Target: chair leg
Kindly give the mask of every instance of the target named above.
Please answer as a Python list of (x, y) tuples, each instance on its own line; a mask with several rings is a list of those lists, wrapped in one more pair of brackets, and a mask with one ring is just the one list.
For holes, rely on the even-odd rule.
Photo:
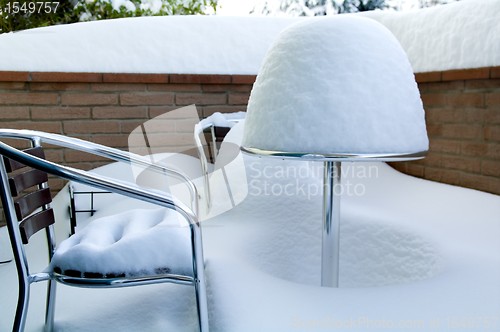
[(23, 332), (25, 327), (27, 312), (28, 311), (30, 286), (29, 282), (19, 282), (19, 293), (18, 300), (15, 317), (13, 327), (13, 332)]
[(57, 283), (53, 280), (48, 280), (47, 291), (46, 313), (45, 322), (45, 332), (52, 332), (54, 327), (55, 306), (56, 292), (56, 287)]
[(209, 331), (208, 308), (205, 279), (198, 279), (195, 283), (196, 300), (197, 308), (198, 319), (200, 332), (207, 332)]

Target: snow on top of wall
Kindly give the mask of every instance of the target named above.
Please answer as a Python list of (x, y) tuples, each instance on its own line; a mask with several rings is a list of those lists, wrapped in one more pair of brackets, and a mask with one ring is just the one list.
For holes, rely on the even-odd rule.
[[(17, 71), (155, 73), (216, 74), (256, 74), (269, 47), (283, 29), (305, 18), (233, 17), (207, 16), (166, 16), (156, 17), (119, 19), (48, 27), (0, 35), (0, 70)], [(399, 40), (408, 55), (415, 72), (483, 67), (500, 65), (500, 0), (465, 0), (459, 2), (423, 10), (407, 12), (395, 12), (381, 11), (361, 14), (377, 20), (388, 27)]]
[(487, 67), (500, 65), (500, 0), (467, 0), (425, 9), (407, 12), (367, 12), (365, 15), (378, 21), (386, 26), (397, 38), (408, 55), (410, 61), (415, 72), (424, 72)]

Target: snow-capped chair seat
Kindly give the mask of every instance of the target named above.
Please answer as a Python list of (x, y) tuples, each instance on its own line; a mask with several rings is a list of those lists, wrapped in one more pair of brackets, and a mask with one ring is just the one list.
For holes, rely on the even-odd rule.
[(176, 210), (162, 209), (135, 209), (118, 214), (95, 219), (80, 231), (65, 240), (57, 247), (49, 268), (55, 273), (73, 277), (94, 278), (109, 278), (150, 276), (158, 274), (169, 274), (192, 275), (191, 256), (189, 228), (182, 225), (179, 221)]

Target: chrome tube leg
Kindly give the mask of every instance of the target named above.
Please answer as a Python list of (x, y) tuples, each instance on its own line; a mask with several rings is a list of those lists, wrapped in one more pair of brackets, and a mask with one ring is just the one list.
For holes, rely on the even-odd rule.
[(29, 286), (30, 288), (29, 282), (19, 282), (19, 294), (16, 312), (13, 327), (13, 331), (18, 332), (23, 332), (25, 327), (26, 319), (28, 310), (29, 296)]
[(200, 332), (209, 332), (208, 309), (205, 280), (196, 279), (195, 282), (196, 301), (197, 307), (197, 311), (199, 324), (199, 328)]
[(321, 286), (326, 287), (338, 287), (339, 281), (339, 251), (340, 211), (340, 203), (341, 193), (339, 189), (341, 182), (341, 162), (324, 161), (323, 206), (323, 225), (322, 248)]
[(206, 288), (206, 284), (204, 262), (201, 229), (200, 224), (190, 224), (191, 234), (193, 238), (192, 245), (192, 250), (194, 285), (195, 289), (197, 312), (200, 332), (209, 332), (209, 326), (208, 303)]
[(56, 291), (56, 287), (57, 283), (53, 280), (48, 280), (47, 291), (46, 313), (45, 322), (45, 332), (52, 332), (54, 328), (55, 305)]

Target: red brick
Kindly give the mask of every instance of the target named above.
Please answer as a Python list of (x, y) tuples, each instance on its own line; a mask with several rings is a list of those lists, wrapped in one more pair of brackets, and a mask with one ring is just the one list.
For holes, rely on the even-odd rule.
[(154, 91), (175, 92), (201, 92), (202, 88), (201, 89), (201, 84), (148, 84), (147, 87), (148, 91)]
[(426, 166), (437, 166), (435, 167), (441, 166), (441, 162), (442, 154), (434, 152), (435, 151), (429, 151), (425, 158), (415, 161), (414, 163), (418, 164), (422, 164)]
[(488, 150), (487, 151), (487, 157), (492, 159), (499, 160), (500, 160), (500, 143), (488, 143), (487, 146)]
[(492, 176), (500, 178), (500, 160), (482, 160), (481, 165), (481, 170), (482, 174), (489, 176)]
[(490, 141), (495, 141), (500, 142), (500, 126), (498, 125), (494, 125), (496, 126), (486, 126), (484, 129), (484, 136), (485, 140)]
[(250, 95), (249, 93), (230, 93), (228, 97), (228, 104), (231, 105), (247, 105)]
[(464, 173), (461, 176), (461, 185), (466, 187), (497, 194), (500, 194), (500, 178), (495, 178), (495, 177)]
[(427, 133), (429, 137), (438, 137), (442, 136), (442, 126), (441, 124), (429, 123), (428, 121), (427, 126)]
[(31, 81), (36, 82), (102, 82), (102, 74), (98, 73), (82, 73), (60, 72), (32, 72), (31, 75)]
[(174, 100), (174, 93), (163, 93), (141, 92), (139, 93), (124, 93), (120, 94), (120, 104), (129, 106), (142, 105), (164, 105), (173, 104)]
[(45, 148), (44, 151), (46, 159), (57, 163), (61, 163), (64, 162), (63, 155), (64, 150), (60, 148), (54, 149), (49, 149)]
[(444, 71), (442, 74), (442, 81), (464, 80), (481, 79), (486, 79), (490, 77), (490, 68), (478, 68), (476, 69), (467, 69)]
[(64, 132), (67, 134), (83, 134), (106, 133), (119, 133), (120, 129), (119, 122), (115, 121), (101, 121), (92, 120), (88, 121), (68, 121), (64, 122)]
[(467, 158), (459, 156), (441, 155), (441, 166), (446, 169), (447, 168), (465, 171), (467, 172), (480, 173), (481, 167), (480, 163), (482, 162), (478, 159), (474, 158)]
[(500, 79), (484, 79), (480, 80), (471, 80), (465, 81), (465, 89), (468, 90), (481, 90), (490, 91), (498, 89), (500, 89)]
[(485, 123), (490, 124), (500, 124), (500, 107), (496, 108), (490, 108), (486, 110), (485, 115)]
[(143, 74), (121, 73), (104, 73), (103, 76), (103, 82), (110, 83), (168, 83), (169, 77), (167, 74)]
[(436, 181), (453, 185), (459, 185), (460, 181), (461, 171), (453, 170), (446, 170), (438, 168), (428, 167), (429, 168), (425, 168), (425, 178), (434, 181)]
[(92, 117), (95, 119), (148, 119), (148, 111), (147, 107), (143, 106), (137, 107), (116, 107), (110, 106), (112, 107), (94, 107), (92, 111)]
[(470, 142), (462, 142), (461, 145), (461, 150), (462, 154), (466, 156), (481, 157), (487, 154), (488, 150), (488, 146), (484, 143)]
[(461, 143), (457, 141), (454, 140), (434, 138), (430, 140), (430, 150), (436, 152), (448, 153), (453, 154), (460, 154), (461, 148)]
[(205, 106), (201, 108), (203, 112), (202, 114), (204, 118), (205, 118), (217, 112), (224, 113), (230, 113), (235, 112), (246, 111), (247, 107), (245, 106), (227, 106), (223, 105), (221, 106)]
[(89, 83), (57, 83), (51, 82), (47, 83), (41, 82), (32, 82), (29, 86), (31, 91), (87, 91), (91, 88)]
[(21, 129), (35, 130), (54, 133), (62, 133), (62, 126), (61, 122), (57, 122), (53, 121), (50, 122), (46, 121), (17, 121), (15, 122), (3, 122), (2, 125), (4, 128)]
[(0, 80), (0, 90), (24, 90), (26, 87), (26, 83), (24, 82), (1, 82)]
[(500, 92), (493, 92), (495, 93), (490, 93), (486, 94), (486, 105), (489, 106), (493, 106), (500, 105)]
[[(151, 119), (156, 117), (166, 115), (164, 114), (180, 109), (178, 108), (182, 108), (178, 106), (169, 105), (165, 106), (153, 106), (149, 107), (149, 118), (151, 118)], [(198, 113), (201, 113), (200, 109), (199, 111), (198, 109)], [(176, 111), (175, 115), (177, 113)]]
[(155, 123), (161, 128), (157, 129), (162, 131), (162, 132), (175, 130), (175, 120), (167, 121), (169, 120), (163, 120), (151, 122), (146, 123), (146, 120), (128, 120), (120, 122), (121, 128), (121, 132), (125, 134), (129, 134), (133, 131), (137, 129), (142, 125), (146, 125), (146, 129), (148, 132), (157, 130)]
[(128, 146), (128, 135), (124, 134), (103, 134), (101, 135), (92, 135), (92, 136), (88, 138), (88, 140), (98, 144), (100, 144), (112, 147), (119, 148), (127, 148)]
[(141, 91), (146, 91), (146, 84), (134, 83), (95, 83), (91, 84), (91, 91), (102, 92), (120, 92)]
[(252, 88), (252, 86), (248, 84), (211, 84), (209, 85), (202, 85), (201, 87), (203, 91), (208, 92), (250, 92)]
[(454, 107), (485, 107), (485, 101), (484, 94), (478, 93), (456, 93), (447, 95), (448, 99), (448, 104)]
[(424, 108), (428, 107), (439, 106), (446, 106), (447, 104), (447, 99), (445, 94), (437, 93), (425, 93), (421, 95), (421, 96), (424, 106)]
[(59, 191), (66, 185), (67, 181), (61, 178), (53, 177), (49, 177), (48, 184), (50, 189), (53, 194), (53, 195)]
[(22, 92), (17, 93), (0, 93), (0, 105), (54, 105), (58, 103), (58, 94), (54, 93), (44, 93)]
[(500, 78), (500, 67), (494, 67), (490, 68), (490, 77), (493, 78)]
[(175, 103), (178, 105), (189, 105), (193, 104), (200, 105), (221, 105), (226, 104), (227, 99), (227, 95), (222, 93), (213, 94), (205, 93), (177, 93), (175, 97)]
[(422, 165), (418, 165), (410, 163), (408, 163), (407, 168), (407, 174), (421, 178), (425, 177), (424, 176), (424, 169), (425, 169)]
[(103, 157), (102, 157), (95, 155), (74, 150), (72, 150), (66, 149), (68, 150), (64, 150), (64, 160), (67, 162), (89, 162), (106, 161), (110, 159)]
[(232, 80), (231, 75), (209, 75), (187, 74), (171, 74), (169, 81), (171, 83), (189, 83), (212, 84), (226, 84), (231, 83)]
[(417, 73), (415, 74), (415, 78), (416, 82), (420, 83), (431, 82), (437, 82), (441, 81), (442, 72), (427, 72), (423, 73)]
[(447, 82), (437, 82), (419, 83), (418, 86), (421, 93), (429, 92), (448, 91), (462, 91), (464, 88), (464, 81), (451, 81)]
[(30, 80), (30, 74), (29, 72), (9, 71), (0, 71), (0, 81), (11, 82), (26, 82)]
[(90, 108), (84, 107), (31, 107), (31, 118), (34, 120), (48, 120), (52, 119), (56, 120), (61, 119), (90, 119)]
[(453, 109), (447, 108), (431, 108), (426, 111), (425, 115), (427, 123), (459, 123), (464, 121), (464, 113), (466, 113), (462, 110)]
[(2, 119), (2, 121), (7, 120), (28, 120), (30, 116), (29, 108), (25, 106), (0, 106), (0, 119)]
[(474, 123), (484, 123), (486, 117), (487, 111), (486, 109), (476, 108), (473, 108), (469, 109), (462, 110), (462, 109), (457, 110), (458, 112), (462, 112), (464, 116), (464, 122), (469, 124)]
[(249, 84), (253, 85), (256, 79), (256, 75), (232, 75), (232, 83), (235, 84)]
[(116, 105), (118, 102), (118, 96), (115, 94), (110, 94), (88, 93), (66, 93), (61, 96), (61, 105), (79, 105), (83, 106), (102, 105)]
[(454, 124), (442, 124), (442, 136), (446, 138), (469, 139), (476, 139), (482, 137), (482, 125)]

